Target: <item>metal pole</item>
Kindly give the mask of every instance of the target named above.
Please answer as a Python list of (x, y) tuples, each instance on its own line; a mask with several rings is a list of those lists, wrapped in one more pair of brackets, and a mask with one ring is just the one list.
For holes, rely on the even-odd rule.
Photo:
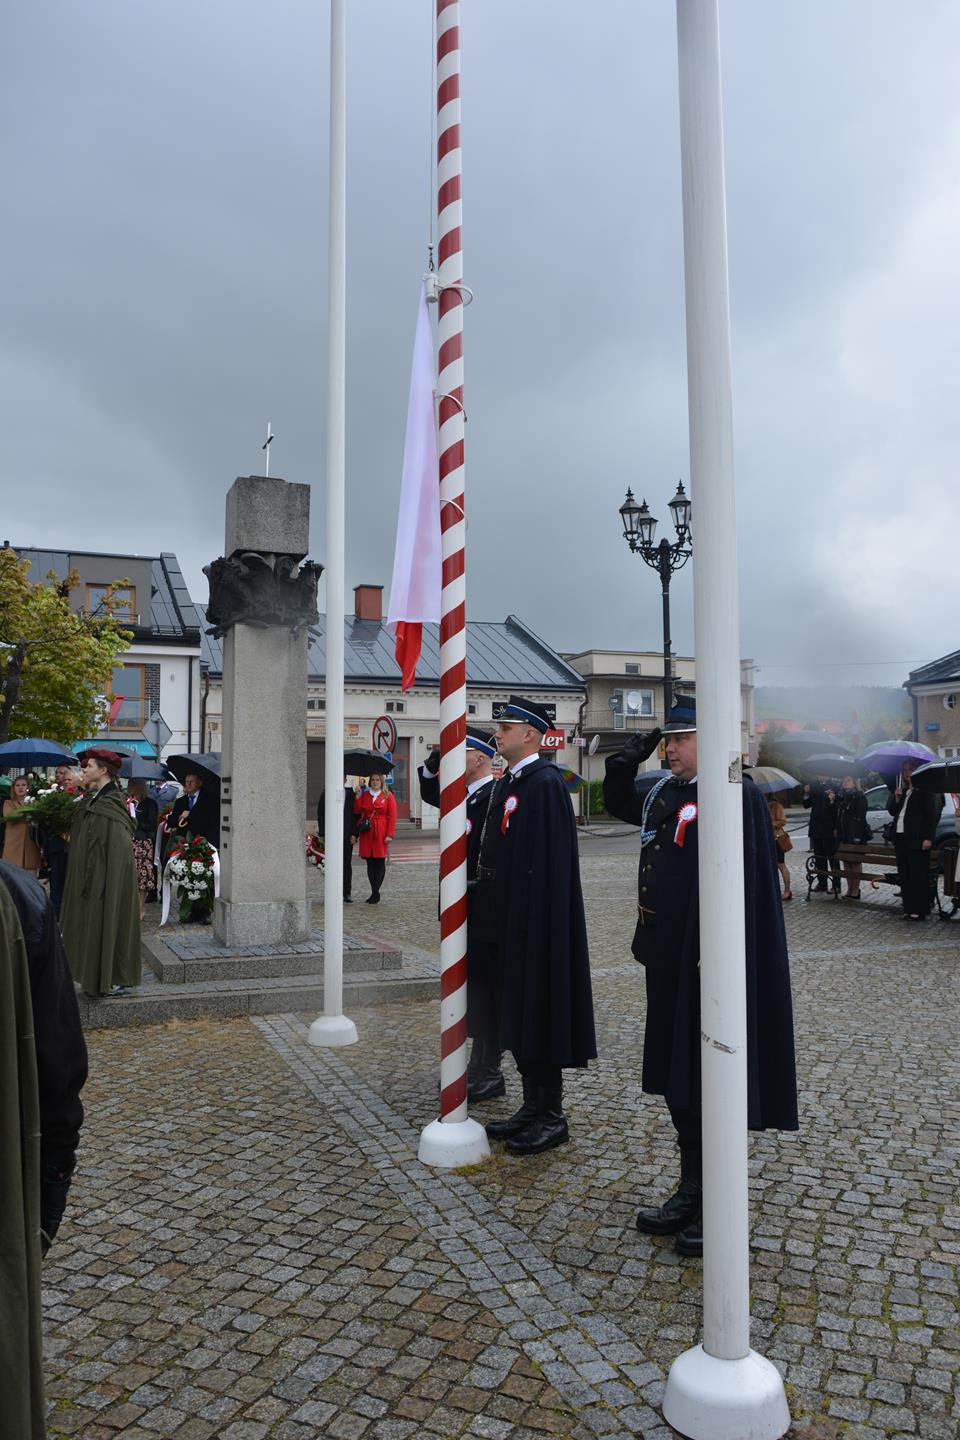
[(664, 718), (668, 718), (673, 702), (672, 647), (670, 624), (670, 611), (669, 592), (671, 576), (669, 547), (662, 541), (660, 553), (660, 572), (662, 589), (663, 637), (664, 672)]
[(680, 111), (691, 475), (698, 519), (698, 541), (694, 564), (695, 639), (697, 660), (701, 1029), (704, 1221), (704, 1341), (673, 1362), (664, 1397), (664, 1418), (691, 1440), (776, 1440), (791, 1423), (782, 1381), (773, 1364), (750, 1350), (747, 1149), (745, 934), (743, 896), (742, 789), (739, 711), (739, 627), (732, 427), (732, 406), (718, 0), (677, 0)]
[(330, 147), (329, 188), (327, 441), (326, 458), (326, 674), (324, 925), (324, 1012), (309, 1028), (309, 1043), (319, 1046), (341, 1046), (357, 1042), (355, 1023), (342, 1014), (343, 961), (344, 658), (345, 510), (345, 328), (346, 240), (345, 203), (346, 123), (344, 0), (330, 0)]
[(440, 1117), (423, 1129), (417, 1154), (423, 1163), (449, 1169), (490, 1157), (485, 1128), (467, 1115), (466, 1009), (467, 926), (466, 879), (466, 633), (464, 480), (463, 337), (464, 296), (462, 245), (459, 0), (436, 0), (437, 170), (439, 257), (439, 465), (443, 571), (441, 598), (440, 693), (441, 752), (440, 777), (441, 1064)]

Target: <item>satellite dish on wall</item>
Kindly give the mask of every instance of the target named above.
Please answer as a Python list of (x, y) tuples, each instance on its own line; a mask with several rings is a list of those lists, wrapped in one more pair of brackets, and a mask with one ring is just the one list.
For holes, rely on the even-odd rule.
[(588, 754), (591, 756), (595, 755), (600, 745), (600, 734), (595, 734), (591, 740), (588, 747)]
[(642, 703), (642, 693), (636, 690), (631, 690), (626, 696), (626, 705), (628, 714), (639, 714)]

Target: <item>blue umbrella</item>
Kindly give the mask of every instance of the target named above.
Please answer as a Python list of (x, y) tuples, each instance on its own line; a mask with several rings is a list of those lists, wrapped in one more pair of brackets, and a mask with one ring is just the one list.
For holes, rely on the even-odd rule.
[(924, 765), (938, 758), (930, 748), (917, 742), (902, 740), (885, 740), (870, 746), (859, 757), (859, 766), (864, 771), (875, 771), (884, 775), (897, 775), (905, 761), (911, 761), (918, 765)]
[(75, 767), (78, 762), (76, 757), (70, 750), (56, 742), (35, 738), (22, 738), (0, 744), (0, 768), (39, 766), (57, 766), (63, 764), (68, 764)]

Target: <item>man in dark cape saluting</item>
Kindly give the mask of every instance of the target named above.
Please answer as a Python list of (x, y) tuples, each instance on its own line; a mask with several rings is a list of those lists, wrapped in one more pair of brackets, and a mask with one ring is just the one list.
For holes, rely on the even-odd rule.
[(482, 840), (474, 905), (487, 907), (495, 937), (500, 988), (500, 1043), (514, 1055), (523, 1083), (523, 1105), (511, 1118), (486, 1125), (489, 1138), (506, 1140), (510, 1154), (536, 1154), (565, 1142), (570, 1137), (562, 1105), (562, 1069), (584, 1067), (596, 1054), (589, 962), (575, 821), (569, 795), (556, 765), (540, 757), (540, 743), (552, 723), (542, 706), (512, 695), (494, 737), (510, 768), (497, 782), (490, 801)]
[[(663, 729), (671, 773), (637, 776), (638, 766), (658, 747), (661, 731), (637, 735), (605, 764), (604, 799), (608, 813), (642, 828), (638, 881), (638, 919), (632, 946), (633, 955), (645, 968), (647, 1002), (642, 1081), (643, 1091), (665, 1097), (678, 1138), (682, 1174), (677, 1192), (657, 1208), (639, 1210), (635, 1224), (645, 1234), (677, 1234), (675, 1248), (683, 1255), (702, 1255), (702, 1165), (700, 1037), (697, 755), (695, 701), (679, 697)], [(744, 776), (743, 801), (748, 1127), (798, 1129), (791, 993), (786, 943), (769, 808), (753, 782)]]
[[(467, 1070), (468, 1102), (478, 1103), (505, 1095), (506, 1087), (501, 1065), (503, 1049), (499, 1035), (499, 983), (495, 927), (485, 891), (478, 896), (477, 877), (481, 842), (494, 783), (492, 761), (496, 754), (491, 732), (469, 725), (466, 732), (467, 952), (467, 1032), (473, 1042)], [(432, 751), (418, 771), (421, 798), (428, 804), (440, 808), (439, 763), (440, 749)]]

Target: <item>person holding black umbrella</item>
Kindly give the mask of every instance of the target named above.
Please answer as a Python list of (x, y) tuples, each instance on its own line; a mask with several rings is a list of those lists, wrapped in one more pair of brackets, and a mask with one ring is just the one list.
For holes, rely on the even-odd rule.
[(836, 856), (838, 845), (836, 829), (837, 796), (832, 786), (806, 783), (803, 788), (802, 805), (811, 811), (808, 829), (811, 850), (815, 859), (817, 877), (816, 890), (823, 892), (828, 890), (828, 867), (831, 874), (833, 888), (838, 894), (840, 889), (840, 871)]
[(910, 921), (923, 921), (930, 910), (931, 894), (929, 858), (942, 805), (942, 796), (935, 792), (912, 788), (912, 773), (918, 767), (914, 761), (904, 760), (900, 779), (890, 799), (889, 810), (895, 818), (894, 842), (903, 908), (903, 918)]
[(200, 836), (208, 840), (215, 849), (219, 849), (220, 839), (220, 809), (218, 789), (215, 779), (195, 769), (185, 771), (183, 778), (184, 793), (173, 805), (168, 829), (173, 836), (187, 833), (194, 837)]

